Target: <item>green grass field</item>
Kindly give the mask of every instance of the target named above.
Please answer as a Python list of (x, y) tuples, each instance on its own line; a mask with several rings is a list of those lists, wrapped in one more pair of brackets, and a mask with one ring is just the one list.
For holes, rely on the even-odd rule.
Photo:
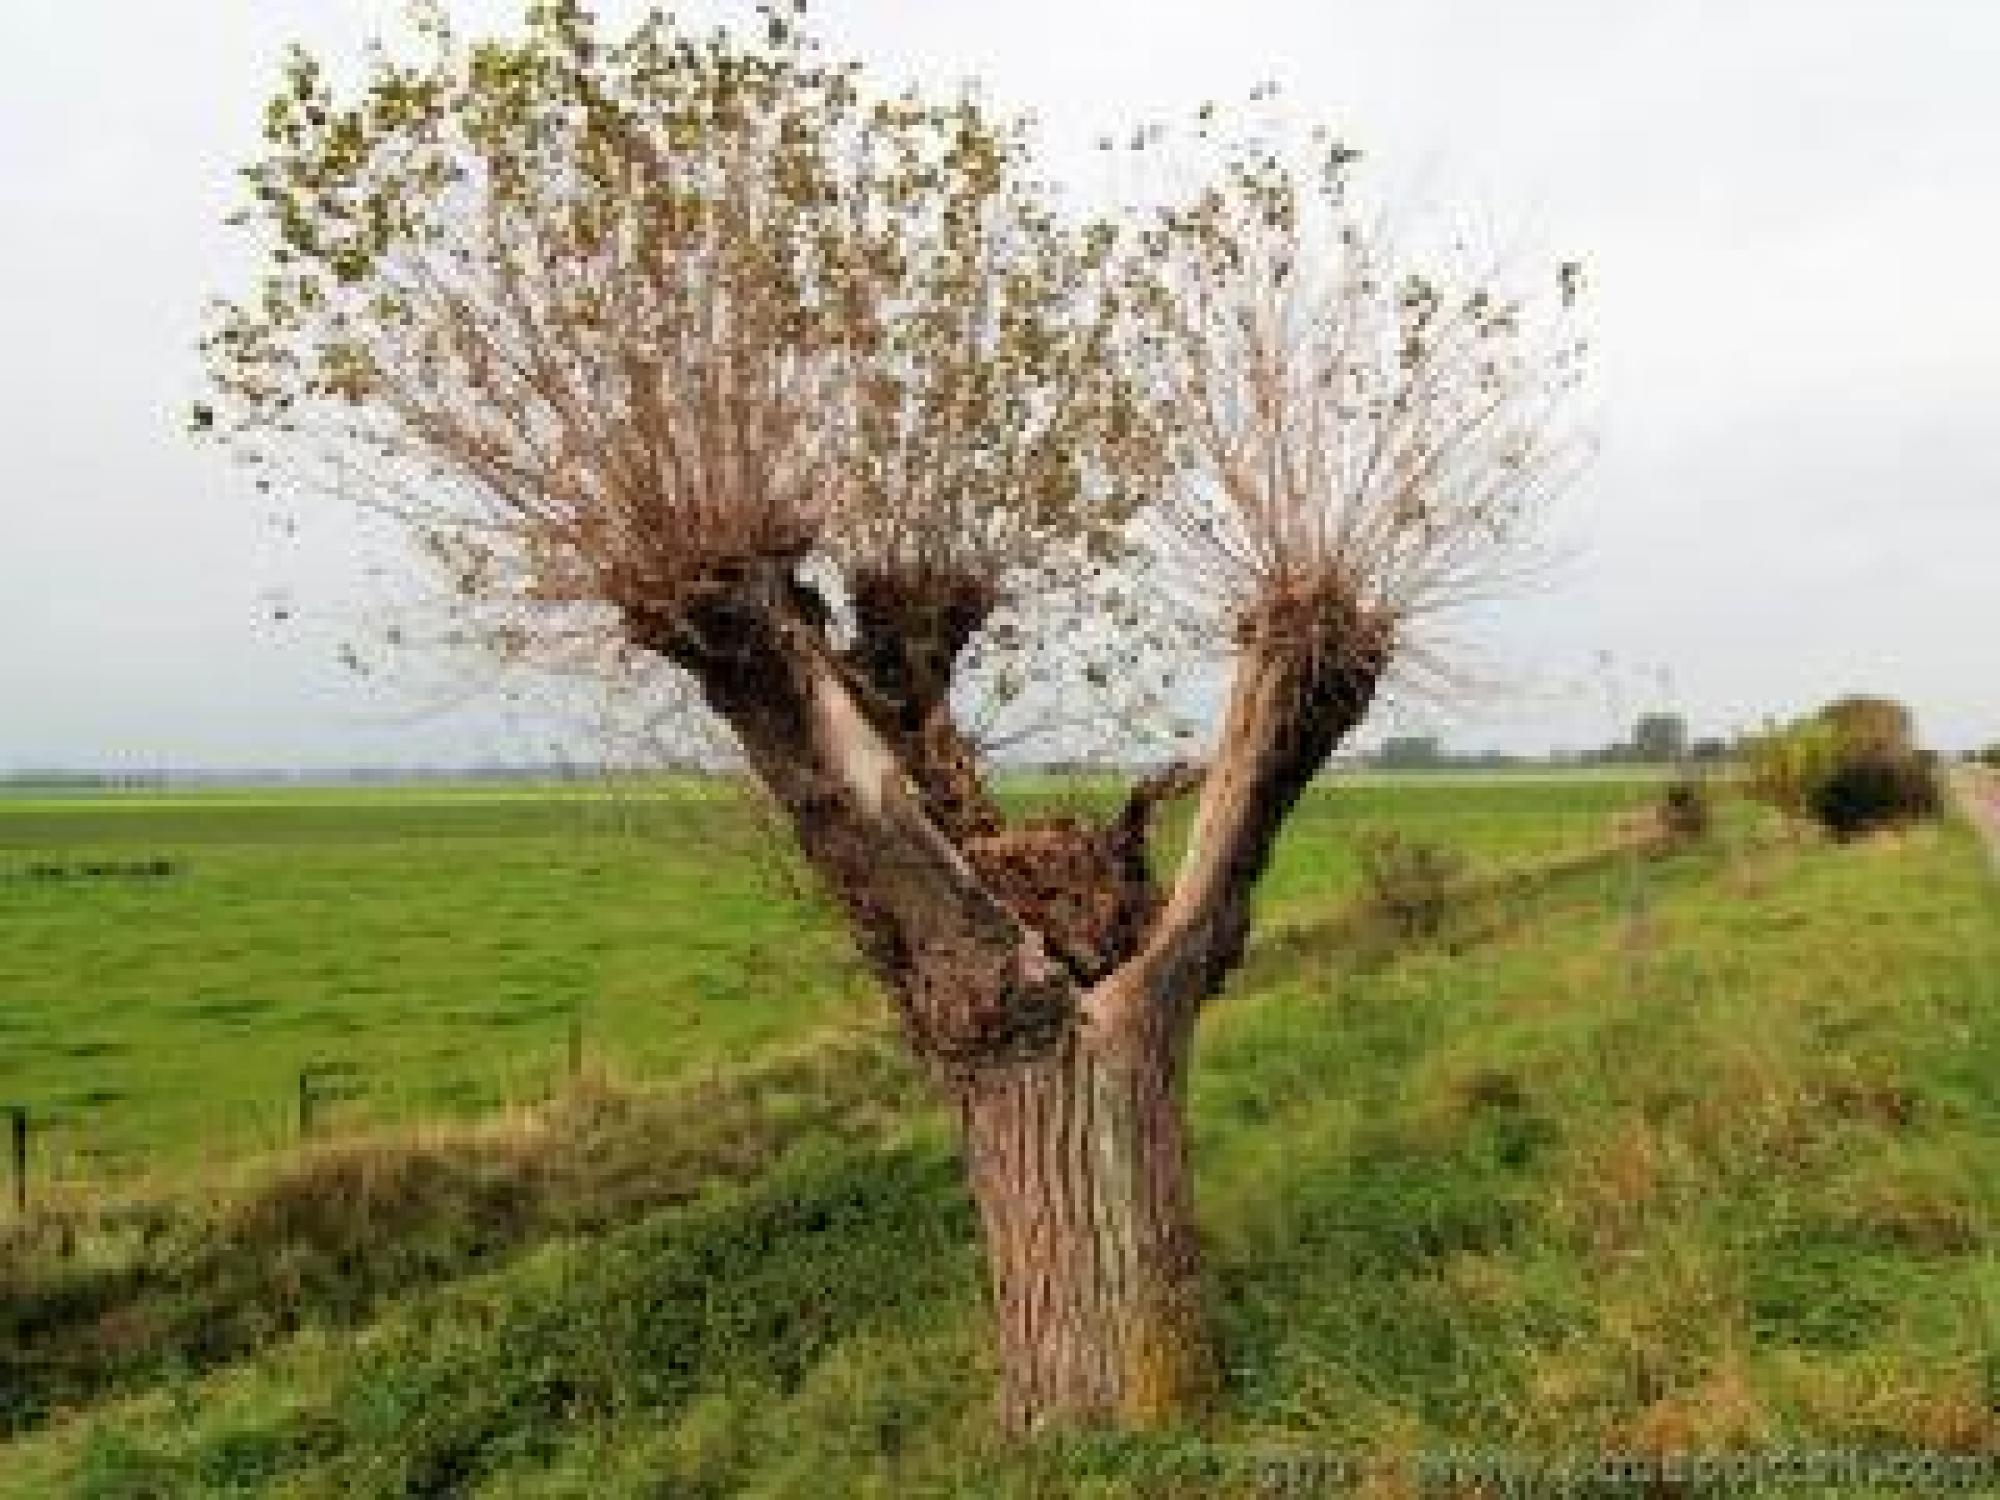
[[(128, 1143), (197, 1141), (200, 1113), (152, 1091), (144, 1049), (70, 1057), (68, 1035), (201, 1050), (186, 1076), (210, 1097), (333, 1037), (459, 1108), (481, 1046), (560, 1045), (550, 1017), (509, 1026), (470, 1012), (511, 978), (523, 1010), (560, 979), (589, 986), (594, 1030), (647, 1089), (589, 1084), (496, 1124), (423, 1138), (355, 1140), (266, 1165), (259, 1183), (83, 1223), (67, 1257), (28, 1234), (0, 1259), (0, 1495), (1250, 1495), (1272, 1450), (1347, 1455), (1372, 1467), (1372, 1495), (1416, 1495), (1410, 1463), (1449, 1447), (1548, 1455), (1787, 1448), (1996, 1450), (2000, 1388), (2000, 887), (1970, 830), (1956, 823), (1845, 846), (1789, 834), (1735, 806), (1710, 845), (1660, 857), (1580, 857), (1648, 787), (1585, 780), (1356, 784), (1317, 791), (1287, 837), (1249, 963), (1203, 1022), (1190, 1107), (1212, 1309), (1230, 1373), (1206, 1432), (1001, 1451), (987, 1433), (990, 1379), (976, 1243), (946, 1121), (923, 1098), (825, 924), (781, 902), (727, 828), (675, 842), (665, 818), (620, 833), (600, 805), (417, 797), (0, 810), (10, 864), (88, 849), (185, 857), (183, 884), (124, 890), (8, 886), (9, 1086), (59, 1103), (101, 1076), (119, 1079)], [(1352, 835), (1386, 825), (1462, 847), (1492, 874), (1434, 940), (1398, 941), (1357, 909)], [(165, 1006), (168, 996), (282, 994), (285, 1008), (225, 1027)], [(74, 993), (103, 963), (118, 996)]]
[[(580, 1012), (588, 1054), (625, 1075), (656, 1081), (741, 1057), (773, 1041), (873, 1011), (874, 1001), (836, 924), (804, 901), (780, 845), (748, 822), (730, 793), (682, 783), (644, 793), (505, 788), (100, 795), (0, 802), (0, 1100), (31, 1108), (46, 1170), (88, 1180), (266, 1149), (296, 1134), (299, 1070), (332, 1064), (353, 1067), (359, 1097), (318, 1111), (330, 1127), (468, 1113), (540, 1095), (568, 1065), (572, 1016)], [(1489, 862), (1531, 856), (1601, 825), (1609, 810), (1643, 795), (1642, 782), (1363, 784), (1318, 798), (1300, 819), (1264, 892), (1274, 916), (1344, 894), (1352, 877), (1352, 831), (1386, 823), (1438, 834)], [(128, 865), (171, 861), (167, 877), (29, 878), (36, 866)], [(1048, 802), (1055, 794), (1026, 786), (1016, 796)]]

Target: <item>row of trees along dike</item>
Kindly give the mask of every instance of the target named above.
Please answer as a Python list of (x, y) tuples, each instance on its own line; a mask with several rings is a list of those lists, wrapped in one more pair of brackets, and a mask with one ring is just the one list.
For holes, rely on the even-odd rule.
[(1836, 700), (1810, 715), (1745, 738), (1742, 753), (1748, 790), (1796, 819), (1813, 821), (1842, 838), (1940, 815), (1945, 798), (1935, 757), (1917, 746), (1912, 715), (1904, 705), (1887, 698), (1856, 695)]
[[(764, 6), (747, 29), (693, 34), (658, 14), (613, 37), (571, 0), (543, 0), (505, 40), (466, 40), (435, 7), (345, 85), (303, 51), (288, 57), (236, 219), (263, 256), (259, 279), (214, 307), (194, 423), (290, 492), (354, 496), (406, 527), (452, 615), (445, 641), (536, 668), (588, 666), (725, 726), (898, 1008), (909, 1045), (956, 1112), (988, 1257), (1008, 1428), (1170, 1421), (1197, 1409), (1216, 1377), (1200, 1296), (1182, 1101), (1195, 1019), (1245, 953), (1253, 888), (1300, 793), (1395, 673), (1425, 665), (1426, 622), (1523, 576), (1543, 504), (1569, 480), (1586, 444), (1567, 414), (1584, 359), (1572, 262), (1526, 276), (1445, 241), (1422, 258), (1362, 201), (1351, 150), (1324, 133), (1277, 127), (1268, 95), (1105, 147), (1173, 158), (1155, 198), (1082, 213), (1041, 172), (1029, 129), (979, 100), (884, 91), (809, 35), (797, 8)], [(1175, 664), (1210, 644), (1233, 665), (1212, 759), (1138, 778), (1114, 814), (1010, 818), (990, 792), (970, 714), (1064, 717), (1084, 703), (1131, 725)], [(1157, 809), (1196, 797), (1188, 850), (1162, 885), (1146, 858)]]

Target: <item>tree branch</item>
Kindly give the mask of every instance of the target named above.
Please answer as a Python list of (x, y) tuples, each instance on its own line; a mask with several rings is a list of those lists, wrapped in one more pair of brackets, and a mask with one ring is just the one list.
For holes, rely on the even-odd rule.
[(1202, 1000), (1214, 994), (1243, 955), (1250, 924), (1250, 900), (1287, 814), (1336, 746), (1364, 718), (1390, 653), (1386, 625), (1358, 614), (1335, 590), (1324, 588), (1312, 594), (1271, 598), (1247, 621), (1216, 757), (1204, 777), (1193, 829), (1170, 896), (1137, 955), (1089, 992), (1084, 1005), (1091, 1023), (1116, 1030), (1155, 1016), (1191, 1016)]
[(667, 614), (627, 609), (626, 627), (634, 643), (666, 656), (693, 675), (710, 707), (732, 727), (755, 774), (788, 815), (806, 857), (849, 913), (867, 958), (896, 998), (917, 1053), (948, 1074), (960, 1074), (1051, 1047), (1078, 1015), (1079, 993), (1066, 968), (1050, 956), (1039, 933), (1026, 926), (993, 895), (959, 849), (934, 821), (895, 747), (864, 712), (854, 684), (806, 608), (786, 558), (735, 566)]

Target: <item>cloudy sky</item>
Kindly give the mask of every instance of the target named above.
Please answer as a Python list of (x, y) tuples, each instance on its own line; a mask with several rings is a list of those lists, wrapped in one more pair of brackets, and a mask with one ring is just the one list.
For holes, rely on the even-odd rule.
[[(984, 79), (993, 97), (1038, 113), (1052, 162), (1082, 175), (1097, 134), (1279, 81), (1297, 114), (1333, 123), (1411, 200), (1474, 213), (1591, 268), (1602, 450), (1562, 520), (1566, 560), (1545, 587), (1471, 626), (1488, 691), (1418, 713), (1465, 747), (1601, 743), (1617, 719), (1657, 704), (1683, 709), (1699, 731), (1726, 731), (1851, 690), (1888, 691), (1914, 704), (1928, 739), (1949, 748), (2000, 737), (2000, 286), (2000, 7), (1989, 0), (1626, 0), (1006, 0), (824, 0), (823, 30), (892, 79)], [(349, 59), (398, 14), (384, 0), (4, 0), (0, 24), (0, 766), (313, 765), (522, 757), (547, 748), (537, 716), (445, 690), (434, 673), (390, 683), (348, 675), (334, 655), (382, 590), (350, 518), (316, 513), (287, 540), (237, 473), (182, 437), (202, 299), (246, 274), (235, 238), (221, 226), (281, 47), (293, 39)], [(464, 28), (505, 23), (512, 0), (459, 0)]]

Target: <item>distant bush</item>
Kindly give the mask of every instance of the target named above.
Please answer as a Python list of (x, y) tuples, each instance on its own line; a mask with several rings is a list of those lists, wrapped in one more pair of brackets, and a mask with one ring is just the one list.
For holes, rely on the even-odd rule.
[(1996, 742), (1975, 753), (1974, 759), (1987, 766), (1996, 769), (2000, 769), (2000, 742)]
[(1942, 812), (1942, 793), (1933, 765), (1919, 756), (1869, 756), (1842, 763), (1814, 790), (1812, 806), (1813, 817), (1837, 837), (1851, 837), (1877, 828), (1937, 817)]
[(1389, 924), (1400, 937), (1413, 940), (1429, 939), (1441, 933), (1466, 876), (1465, 856), (1447, 846), (1410, 837), (1391, 829), (1365, 834), (1360, 843), (1360, 861), (1368, 910)]
[(1661, 832), (1668, 841), (1676, 844), (1697, 843), (1707, 837), (1713, 825), (1712, 799), (1707, 782), (1699, 776), (1681, 776), (1670, 782), (1662, 794), (1658, 810)]
[(1843, 697), (1811, 716), (1753, 737), (1744, 746), (1747, 790), (1794, 818), (1815, 821), (1840, 838), (1937, 816), (1944, 801), (1933, 758), (1916, 747), (1909, 711), (1892, 700), (1869, 697)]

